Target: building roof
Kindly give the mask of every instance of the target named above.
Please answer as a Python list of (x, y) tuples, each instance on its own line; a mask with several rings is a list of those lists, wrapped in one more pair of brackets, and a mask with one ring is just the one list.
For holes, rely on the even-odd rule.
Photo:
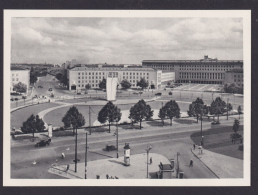
[(83, 66), (79, 67), (75, 67), (69, 70), (72, 71), (81, 71), (85, 70), (100, 71), (113, 71), (111, 70), (116, 71), (156, 71), (155, 69), (151, 68), (135, 67), (123, 67), (117, 66), (107, 67), (103, 66), (101, 67), (93, 66), (95, 67), (86, 66)]
[(173, 168), (171, 164), (164, 164), (160, 163), (159, 165), (160, 169), (164, 171), (168, 170), (172, 170)]
[(243, 60), (143, 60), (142, 63), (205, 63), (203, 64), (208, 63), (206, 64), (211, 63), (243, 63)]
[(208, 55), (204, 55), (204, 58), (199, 60), (143, 60), (142, 63), (191, 63), (189, 64), (194, 63), (206, 63), (204, 64), (211, 63), (243, 63), (243, 60), (219, 60), (216, 58), (212, 59), (214, 58), (209, 58)]
[(25, 71), (30, 71), (30, 69), (28, 69), (20, 67), (12, 67), (11, 65), (11, 71), (16, 70), (14, 71), (18, 70)]

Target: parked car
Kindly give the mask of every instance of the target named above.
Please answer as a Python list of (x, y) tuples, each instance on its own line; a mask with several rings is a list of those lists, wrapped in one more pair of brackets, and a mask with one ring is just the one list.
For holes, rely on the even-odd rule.
[(218, 121), (214, 121), (210, 124), (215, 125), (220, 124), (220, 122)]
[(39, 147), (49, 145), (51, 141), (51, 138), (50, 137), (46, 137), (46, 139), (42, 139), (38, 141), (35, 145), (35, 147)]
[(48, 91), (52, 91), (54, 89), (50, 88), (49, 89)]
[(161, 96), (163, 94), (161, 93), (156, 93), (155, 96)]
[(106, 151), (111, 151), (116, 150), (116, 147), (113, 145), (106, 145)]

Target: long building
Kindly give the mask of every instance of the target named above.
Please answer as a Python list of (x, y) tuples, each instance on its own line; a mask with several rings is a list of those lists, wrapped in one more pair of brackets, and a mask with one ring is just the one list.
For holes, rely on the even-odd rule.
[(103, 78), (107, 78), (107, 76), (111, 74), (115, 75), (118, 79), (119, 83), (123, 80), (126, 80), (131, 83), (131, 88), (137, 88), (137, 82), (142, 78), (149, 82), (149, 89), (156, 89), (161, 87), (162, 81), (164, 82), (165, 80), (170, 81), (174, 80), (173, 74), (164, 74), (166, 77), (162, 79), (162, 70), (156, 70), (152, 68), (133, 67), (113, 66), (82, 66), (80, 67), (75, 67), (68, 70), (69, 90), (80, 90), (85, 89), (85, 85), (89, 84), (93, 88), (99, 88), (99, 84)]
[(175, 72), (175, 81), (181, 83), (195, 83), (216, 84), (223, 84), (225, 80), (225, 76), (226, 72), (237, 69), (243, 70), (243, 60), (221, 60), (209, 58), (208, 56), (204, 56), (204, 59), (196, 60), (142, 60), (142, 66), (146, 68), (151, 68), (164, 71), (171, 72)]

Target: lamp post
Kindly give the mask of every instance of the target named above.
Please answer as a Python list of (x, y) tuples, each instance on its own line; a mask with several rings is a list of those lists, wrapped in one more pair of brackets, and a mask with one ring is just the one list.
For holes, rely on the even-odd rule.
[(148, 171), (149, 157), (149, 152), (152, 148), (151, 144), (150, 146), (149, 144), (146, 149), (145, 149), (147, 153), (147, 179), (148, 177)]
[(118, 144), (118, 121), (116, 121), (116, 144), (117, 154), (117, 158), (119, 158)]
[(77, 159), (77, 125), (76, 127), (76, 131), (75, 144), (75, 160), (74, 158), (75, 166), (75, 172), (77, 172), (77, 161), (78, 163), (79, 159)]
[(180, 154), (181, 153), (177, 152), (177, 178), (179, 177), (178, 173), (179, 175), (179, 158)]
[(87, 141), (87, 130), (86, 133), (86, 140), (85, 153), (85, 179), (87, 179), (87, 151), (88, 147), (87, 144), (88, 146)]
[(227, 98), (227, 121), (228, 119), (228, 113), (229, 105), (228, 104), (229, 98)]

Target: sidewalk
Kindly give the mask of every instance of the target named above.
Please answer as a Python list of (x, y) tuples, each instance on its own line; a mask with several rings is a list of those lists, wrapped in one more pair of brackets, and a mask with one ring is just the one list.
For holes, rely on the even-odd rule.
[(193, 154), (199, 159), (213, 172), (220, 178), (243, 178), (243, 160), (227, 156), (213, 152), (203, 149), (202, 155), (199, 151), (197, 147), (195, 150), (192, 150)]
[[(120, 179), (147, 179), (147, 166), (146, 162), (147, 160), (146, 153), (141, 154), (131, 155), (130, 160), (130, 166), (124, 166), (124, 156), (117, 158), (119, 159), (113, 158), (105, 159), (101, 160), (91, 161), (87, 163), (87, 179), (96, 179), (96, 176), (99, 175), (101, 179), (106, 179), (107, 174), (113, 177), (117, 177)], [(67, 173), (63, 171), (66, 169), (67, 165), (59, 165), (49, 169), (48, 171), (53, 174), (55, 174), (66, 178), (73, 179), (80, 179), (84, 178), (85, 174), (85, 163), (77, 163), (77, 173), (74, 172), (74, 164), (70, 164), (70, 167)], [(148, 158), (152, 157), (153, 161), (152, 164), (149, 164), (149, 179), (151, 176), (155, 176), (157, 171), (159, 171), (159, 165), (161, 161), (164, 164), (170, 164), (170, 161), (165, 157), (161, 155), (154, 153), (150, 153)], [(175, 175), (175, 173), (172, 174)]]

